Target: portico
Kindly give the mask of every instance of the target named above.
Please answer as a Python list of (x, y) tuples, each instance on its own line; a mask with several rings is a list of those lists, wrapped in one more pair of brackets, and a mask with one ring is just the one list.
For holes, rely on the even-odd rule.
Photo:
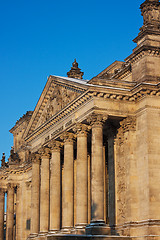
[(8, 163), (3, 152), (1, 163), (0, 176), (0, 214), (0, 240), (4, 239), (4, 226), (5, 194), (7, 199), (6, 240), (87, 240), (114, 240), (160, 240), (160, 192), (158, 183), (160, 179), (160, 129), (159, 125), (160, 107), (160, 19), (160, 4), (158, 0), (146, 0), (141, 6), (141, 10), (144, 20), (144, 24), (134, 41), (137, 45), (132, 54), (123, 61), (116, 61), (89, 81), (82, 79), (83, 75), (75, 59), (67, 77), (49, 76), (47, 82), (34, 110), (28, 112), (19, 119), (10, 131), (14, 138), (14, 146), (11, 150)]

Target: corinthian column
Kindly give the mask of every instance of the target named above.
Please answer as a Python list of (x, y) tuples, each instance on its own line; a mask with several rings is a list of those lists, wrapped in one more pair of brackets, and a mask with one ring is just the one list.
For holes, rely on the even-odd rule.
[(31, 215), (31, 235), (36, 236), (39, 232), (39, 226), (40, 218), (39, 209), (40, 205), (39, 201), (40, 193), (40, 156), (39, 154), (33, 153), (32, 156), (32, 181), (31, 198), (31, 210), (32, 208)]
[(60, 149), (62, 144), (60, 142), (53, 140), (49, 145), (49, 146), (51, 149), (50, 171), (50, 229), (49, 227), (50, 232), (54, 232), (60, 230), (60, 211), (61, 193), (61, 170), (60, 153)]
[(49, 157), (50, 157), (49, 153), (49, 149), (44, 147), (45, 148), (41, 148), (39, 152), (41, 155), (41, 179), (40, 196), (40, 233), (44, 234), (48, 232), (49, 228), (49, 170), (50, 172), (49, 165)]
[(103, 123), (107, 118), (101, 115), (97, 114), (93, 114), (89, 117), (88, 121), (91, 123), (92, 129), (92, 149), (91, 170), (91, 223), (89, 227), (87, 227), (87, 229), (88, 233), (93, 234), (101, 234), (108, 233), (108, 229), (103, 228), (105, 224), (104, 217), (104, 169), (103, 148)]
[(61, 137), (64, 141), (64, 174), (63, 179), (64, 179), (63, 183), (62, 196), (63, 201), (62, 204), (62, 227), (64, 231), (71, 230), (69, 229), (73, 228), (74, 220), (74, 200), (74, 194), (74, 169), (74, 161), (73, 142), (73, 136), (75, 136), (71, 133), (64, 133), (62, 137)]
[(75, 130), (77, 134), (77, 158), (76, 177), (76, 228), (81, 232), (88, 222), (88, 166), (87, 147), (87, 134), (88, 126), (87, 126), (83, 124), (77, 124), (75, 128)]
[(14, 219), (14, 185), (10, 183), (9, 183), (7, 187), (8, 187), (7, 200), (7, 212), (6, 229), (6, 240), (13, 240), (13, 235)]
[(4, 238), (4, 191), (1, 187), (0, 189), (0, 240), (3, 240)]

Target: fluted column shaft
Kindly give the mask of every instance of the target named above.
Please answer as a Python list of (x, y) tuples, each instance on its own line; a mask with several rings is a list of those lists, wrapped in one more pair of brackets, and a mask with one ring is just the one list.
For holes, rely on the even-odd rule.
[(74, 190), (74, 161), (73, 142), (73, 134), (71, 134), (67, 133), (64, 137), (64, 175), (63, 180), (64, 178), (63, 184), (63, 188), (62, 192), (63, 196), (62, 195), (63, 200), (62, 207), (62, 228), (65, 229), (69, 229), (73, 227), (74, 222), (73, 218), (74, 219), (74, 196), (73, 198)]
[(50, 172), (49, 165), (49, 151), (47, 148), (43, 148), (41, 152), (41, 180), (40, 197), (40, 233), (47, 233), (49, 229), (49, 170)]
[(3, 240), (4, 238), (4, 191), (1, 187), (0, 189), (0, 240)]
[(39, 157), (40, 158), (39, 154), (33, 154), (32, 157), (32, 182), (31, 199), (31, 210), (32, 208), (31, 215), (31, 234), (33, 235), (37, 235), (39, 231), (39, 226), (40, 216), (39, 212), (40, 204), (40, 199), (39, 201), (40, 195), (40, 161)]
[(61, 143), (56, 141), (52, 141), (49, 145), (49, 146), (51, 149), (50, 171), (50, 228), (49, 228), (51, 232), (57, 231), (60, 230), (60, 211), (61, 193), (61, 168), (60, 155), (60, 151)]
[(88, 222), (88, 167), (87, 148), (87, 126), (85, 125), (79, 124), (76, 126), (77, 134), (77, 158), (76, 177), (76, 225), (78, 226), (82, 225), (82, 226), (87, 224)]
[(17, 191), (16, 196), (16, 240), (21, 240), (21, 226), (22, 228), (21, 223), (21, 204), (20, 206), (21, 202), (21, 189), (19, 184), (17, 184), (16, 193)]
[(103, 149), (103, 131), (102, 124), (100, 121), (99, 123), (95, 122), (92, 126), (92, 157), (91, 176), (92, 181), (91, 183), (91, 187), (92, 201), (91, 206), (92, 204), (91, 217), (92, 221), (100, 221), (104, 220), (104, 176)]
[(7, 212), (6, 233), (6, 240), (13, 240), (13, 234), (14, 218), (14, 185), (10, 184), (8, 184), (7, 202)]
[(97, 113), (93, 113), (88, 117), (87, 121), (91, 124), (92, 130), (92, 144), (91, 149), (92, 153), (91, 166), (91, 222), (104, 222), (104, 168), (103, 147), (103, 123), (107, 118), (108, 117)]

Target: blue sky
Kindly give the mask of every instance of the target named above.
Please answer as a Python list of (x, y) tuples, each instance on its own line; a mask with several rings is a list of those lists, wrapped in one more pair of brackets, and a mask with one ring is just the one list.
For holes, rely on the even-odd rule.
[(12, 135), (8, 132), (14, 125), (16, 121), (28, 110), (33, 110), (43, 89), (49, 75), (56, 75), (65, 76), (75, 58), (77, 59), (79, 66), (84, 72), (84, 79), (90, 79), (116, 60), (124, 60), (132, 51), (135, 45), (132, 41), (137, 35), (142, 24), (142, 18), (140, 12), (139, 7), (143, 0), (126, 0), (120, 1), (116, 0), (112, 1), (106, 0), (26, 0), (0, 0), (0, 90), (0, 108), (1, 112), (0, 123), (0, 160), (3, 151), (9, 157), (10, 148), (13, 144)]

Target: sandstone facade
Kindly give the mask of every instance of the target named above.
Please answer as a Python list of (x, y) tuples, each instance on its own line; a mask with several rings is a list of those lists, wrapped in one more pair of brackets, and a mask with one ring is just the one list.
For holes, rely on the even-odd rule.
[(71, 69), (68, 73), (68, 77), (50, 76), (42, 93), (34, 111), (27, 112), (23, 117), (19, 119), (10, 131), (14, 137), (14, 144), (8, 162), (5, 161), (5, 154), (3, 154), (0, 172), (0, 240), (4, 240), (4, 217), (5, 193), (7, 197), (6, 240), (39, 240), (80, 239), (155, 240), (160, 240), (160, 191), (159, 187), (160, 177), (160, 127), (159, 123), (160, 115), (160, 5), (159, 0), (147, 0), (140, 6), (144, 22), (139, 34), (134, 40), (137, 44), (131, 55), (126, 58), (124, 62), (116, 61), (95, 77), (88, 81), (82, 79), (83, 73), (75, 60)]

